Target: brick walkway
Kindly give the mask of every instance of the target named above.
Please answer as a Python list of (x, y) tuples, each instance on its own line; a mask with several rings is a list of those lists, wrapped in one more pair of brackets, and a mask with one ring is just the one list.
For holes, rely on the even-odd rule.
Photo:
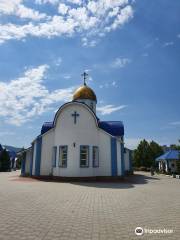
[[(73, 239), (80, 240), (100, 239), (104, 240), (135, 239), (179, 239), (180, 235), (180, 180), (161, 175), (151, 178), (148, 173), (138, 173), (139, 175), (129, 178), (127, 182), (123, 183), (67, 183), (45, 182), (30, 179), (18, 178), (19, 171), (10, 173), (0, 173), (0, 240), (63, 240), (69, 240)], [(142, 236), (135, 236), (134, 229), (138, 226), (154, 229), (173, 229), (175, 233), (169, 234), (145, 234)]]

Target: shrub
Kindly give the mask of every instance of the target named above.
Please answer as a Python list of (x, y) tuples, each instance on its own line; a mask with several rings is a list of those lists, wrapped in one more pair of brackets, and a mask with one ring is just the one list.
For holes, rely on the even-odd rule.
[(10, 168), (10, 166), (11, 164), (9, 155), (7, 151), (6, 150), (5, 148), (1, 153), (0, 158), (0, 171), (10, 171), (11, 166)]

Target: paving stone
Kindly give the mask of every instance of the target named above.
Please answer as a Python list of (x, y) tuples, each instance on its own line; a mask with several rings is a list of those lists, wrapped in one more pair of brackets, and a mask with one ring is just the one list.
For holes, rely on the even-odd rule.
[(125, 182), (105, 183), (86, 182), (67, 183), (47, 182), (23, 179), (25, 178), (19, 178), (20, 171), (7, 173), (0, 173), (0, 240), (72, 240), (113, 240), (124, 239), (130, 240), (139, 239), (140, 237), (135, 235), (134, 231), (137, 226), (150, 229), (172, 229), (175, 231), (171, 234), (144, 234), (140, 239), (179, 239), (180, 233), (180, 200), (180, 180), (161, 175), (150, 177), (149, 173), (137, 173), (136, 176), (127, 178)]

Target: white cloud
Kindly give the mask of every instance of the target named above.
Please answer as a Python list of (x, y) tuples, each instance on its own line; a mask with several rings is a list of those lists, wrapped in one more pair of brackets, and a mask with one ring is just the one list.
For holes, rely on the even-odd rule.
[(124, 67), (132, 61), (128, 58), (117, 58), (112, 62), (111, 67), (116, 68), (123, 68)]
[(117, 83), (118, 82), (114, 81), (110, 83), (107, 83), (99, 85), (100, 90), (101, 89), (104, 88), (117, 87), (118, 87)]
[[(121, 26), (125, 23), (129, 21), (129, 19), (131, 19), (133, 15), (133, 11), (131, 6), (129, 5), (125, 7), (122, 10), (121, 9), (119, 13), (115, 15), (116, 16), (113, 22), (110, 26), (108, 26), (105, 28), (107, 32), (111, 32), (109, 31), (114, 30), (116, 29), (120, 26)], [(112, 18), (112, 16), (114, 17), (114, 15), (115, 14), (111, 15)]]
[(59, 3), (59, 0), (35, 0), (35, 3), (40, 5), (45, 4), (50, 4), (55, 5)]
[(180, 126), (180, 121), (175, 121), (173, 122), (169, 123), (174, 126)]
[(0, 136), (10, 136), (15, 135), (15, 133), (11, 131), (0, 131)]
[(113, 81), (111, 85), (114, 87), (117, 87), (117, 82), (115, 81)]
[(147, 53), (143, 53), (142, 56), (144, 57), (148, 57), (150, 55)]
[(170, 41), (172, 42), (167, 42), (163, 44), (163, 47), (166, 47), (174, 45), (174, 42)]
[(61, 3), (60, 3), (58, 8), (58, 12), (63, 15), (64, 15), (68, 12), (69, 6), (65, 5), (67, 4)]
[(97, 111), (102, 115), (108, 115), (112, 113), (123, 109), (127, 107), (126, 105), (117, 106), (111, 105), (104, 105), (106, 106), (97, 107)]
[(180, 38), (180, 34), (178, 34), (177, 37)]
[(71, 77), (71, 75), (69, 74), (64, 74), (63, 77), (65, 79), (70, 79)]
[(21, 40), (29, 36), (50, 38), (54, 37), (58, 37), (63, 35), (68, 37), (78, 33), (82, 39), (83, 46), (94, 47), (98, 43), (99, 39), (104, 36), (109, 32), (118, 29), (133, 17), (133, 10), (131, 5), (131, 1), (125, 0), (101, 0), (97, 1), (89, 0), (85, 2), (80, 0), (70, 0), (61, 2), (53, 0), (36, 0), (36, 4), (53, 4), (59, 13), (54, 15), (47, 15), (31, 8), (29, 8), (22, 4), (23, 0), (9, 0), (11, 1), (0, 0), (0, 13), (6, 15), (14, 15), (18, 18), (27, 18), (31, 19), (25, 23), (17, 24), (11, 22), (7, 22), (4, 24), (0, 24), (0, 43), (2, 43), (12, 39)]
[(62, 61), (62, 58), (61, 57), (57, 58), (54, 62), (55, 66), (57, 66), (57, 67), (61, 65)]
[[(139, 144), (139, 143), (145, 139), (147, 139), (145, 140), (149, 142), (153, 141), (152, 139), (144, 138), (126, 138), (125, 136), (125, 147), (126, 147), (133, 150), (134, 149), (136, 149)], [(159, 142), (155, 140), (154, 140), (154, 141)]]
[[(59, 2), (63, 2), (61, 0), (35, 0), (35, 3), (40, 5), (45, 4), (50, 4), (55, 5), (59, 3)], [(73, 3), (71, 4), (81, 5), (82, 4), (82, 0), (68, 0), (64, 1), (64, 2)]]
[(140, 138), (125, 138), (125, 147), (126, 147), (133, 150), (134, 149), (136, 149), (141, 140), (144, 140)]
[(93, 40), (95, 39), (92, 40), (86, 37), (83, 37), (81, 40), (83, 46), (86, 47), (94, 47), (98, 44), (98, 40)]
[(30, 8), (26, 7), (22, 4), (23, 0), (0, 0), (0, 14), (9, 15), (14, 15), (20, 18), (28, 18), (34, 20), (38, 20), (43, 19), (47, 17), (46, 14), (42, 13), (40, 13), (37, 11)]
[(83, 2), (83, 0), (67, 0), (67, 2), (72, 3), (77, 5), (81, 5)]
[[(140, 138), (134, 138), (128, 137), (126, 138), (125, 136), (125, 147), (126, 147), (133, 150), (134, 149), (136, 149), (140, 142), (140, 141), (144, 140), (144, 139), (150, 143), (151, 141), (155, 141), (157, 143), (162, 146), (164, 145), (169, 146), (172, 144), (172, 142), (168, 137), (156, 138), (158, 137), (150, 138), (146, 137)], [(175, 144), (176, 144), (178, 143), (173, 143)]]
[(89, 76), (86, 81), (88, 83), (93, 82), (94, 81), (92, 77), (90, 76)]
[(47, 23), (40, 23), (39, 25), (35, 25), (31, 23), (30, 23), (26, 25), (19, 26), (14, 24), (0, 25), (0, 43), (2, 43), (8, 40), (12, 39), (16, 39), (18, 40), (23, 39), (30, 35), (32, 36), (41, 37), (45, 37), (50, 38), (53, 36), (67, 35), (68, 36), (72, 35), (74, 32), (75, 24), (76, 23), (71, 20), (73, 19), (67, 19), (66, 21), (60, 16), (55, 16)]
[(53, 91), (49, 91), (45, 86), (42, 81), (46, 78), (46, 73), (49, 67), (48, 65), (42, 65), (35, 68), (27, 69), (23, 75), (23, 76), (16, 79), (12, 80), (8, 83), (0, 81), (0, 116), (2, 119), (10, 124), (16, 125), (18, 126), (28, 121), (33, 119), (34, 117), (38, 116), (52, 108), (54, 103), (68, 101), (71, 99), (74, 88), (60, 89)]

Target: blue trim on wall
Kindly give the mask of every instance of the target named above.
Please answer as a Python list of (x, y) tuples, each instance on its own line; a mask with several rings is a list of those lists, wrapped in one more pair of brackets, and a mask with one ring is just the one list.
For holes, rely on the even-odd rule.
[(41, 160), (41, 154), (42, 140), (42, 136), (39, 136), (36, 141), (36, 153), (35, 168), (35, 176), (40, 176), (40, 172)]
[(33, 167), (33, 163), (34, 149), (34, 142), (32, 145), (32, 150), (30, 162), (30, 176), (32, 176)]
[(117, 176), (117, 143), (116, 138), (111, 137), (111, 175), (113, 176)]
[(23, 159), (22, 158), (21, 167), (21, 175), (24, 176), (25, 174), (26, 158), (26, 153)]
[(120, 147), (121, 159), (121, 175), (124, 176), (125, 172), (125, 168), (124, 155), (124, 143), (120, 143)]

